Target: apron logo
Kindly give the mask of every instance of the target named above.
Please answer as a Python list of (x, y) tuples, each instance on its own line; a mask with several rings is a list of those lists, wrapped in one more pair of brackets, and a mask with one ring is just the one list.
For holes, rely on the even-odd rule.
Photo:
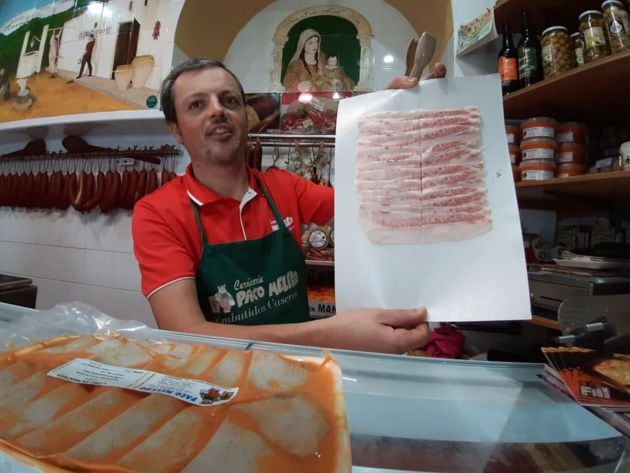
[(217, 292), (209, 298), (209, 302), (211, 310), (214, 314), (228, 314), (231, 312), (231, 308), (236, 304), (233, 297), (227, 290), (225, 284), (218, 286), (217, 287)]
[[(291, 230), (293, 229), (293, 225), (294, 219), (290, 216), (287, 217), (283, 219), (284, 223), (287, 228), (287, 229)], [(279, 228), (277, 221), (274, 219), (269, 221), (271, 222), (270, 223), (272, 231), (277, 231)]]

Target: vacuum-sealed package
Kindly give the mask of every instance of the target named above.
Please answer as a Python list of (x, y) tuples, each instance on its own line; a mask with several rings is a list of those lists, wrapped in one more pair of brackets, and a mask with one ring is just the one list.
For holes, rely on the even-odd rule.
[[(9, 348), (0, 355), (0, 465), (14, 463), (2, 471), (189, 472), (288, 472), (301, 471), (324, 472), (349, 472), (351, 468), (349, 440), (340, 369), (332, 358), (295, 356), (260, 350), (247, 351), (203, 344), (179, 343), (152, 338), (158, 332), (134, 323), (120, 323), (121, 332), (116, 330), (117, 321), (101, 314), (97, 316), (103, 330), (81, 334), (81, 327), (91, 329), (97, 320), (82, 313), (74, 327), (68, 319), (63, 326), (71, 333), (36, 340), (36, 328), (26, 329), (33, 320), (18, 323), (29, 337), (3, 334)], [(43, 328), (47, 314), (40, 314)], [(15, 347), (15, 339), (22, 340), (21, 347)]]

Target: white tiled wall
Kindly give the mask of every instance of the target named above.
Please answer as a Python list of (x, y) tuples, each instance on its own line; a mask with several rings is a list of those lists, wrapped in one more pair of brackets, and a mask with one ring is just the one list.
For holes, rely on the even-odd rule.
[[(0, 207), (0, 273), (31, 278), (38, 289), (37, 309), (48, 309), (62, 302), (77, 301), (88, 304), (113, 317), (138, 320), (154, 327), (155, 323), (148, 303), (140, 291), (140, 274), (133, 252), (131, 233), (131, 210), (117, 210), (106, 216), (97, 211), (82, 215), (71, 208), (65, 211)], [(176, 144), (164, 124), (164, 133), (138, 133), (138, 129), (149, 129), (151, 123), (139, 121), (129, 126), (126, 135), (118, 132), (108, 135), (102, 130), (82, 135), (91, 144), (107, 147), (126, 147), (133, 144), (144, 146), (158, 146), (164, 144)], [(48, 151), (63, 151), (54, 129), (46, 139)], [(18, 140), (12, 143), (1, 143), (0, 154), (22, 148), (25, 142)], [(189, 159), (184, 156), (179, 161), (176, 170), (181, 175)]]
[(81, 301), (117, 318), (136, 319), (150, 325), (155, 325), (148, 303), (139, 291), (140, 277), (137, 264), (133, 255), (130, 226), (131, 220), (130, 211), (120, 211), (112, 217), (97, 214), (82, 215), (71, 209), (61, 212), (0, 208), (0, 273), (31, 278), (38, 287), (37, 308), (46, 309), (60, 302)]

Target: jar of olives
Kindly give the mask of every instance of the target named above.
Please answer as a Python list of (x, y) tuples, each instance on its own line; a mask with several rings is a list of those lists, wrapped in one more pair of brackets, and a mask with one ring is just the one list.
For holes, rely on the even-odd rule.
[(584, 49), (584, 43), (582, 35), (579, 31), (574, 33), (570, 37), (572, 45), (572, 53), (573, 51), (572, 59), (572, 63), (573, 67), (580, 66), (584, 64), (584, 57), (583, 53)]
[(579, 31), (583, 35), (585, 47), (584, 52), (584, 58), (585, 64), (610, 54), (610, 50), (604, 30), (604, 25), (603, 14), (597, 10), (586, 10), (579, 17)]
[(605, 29), (612, 52), (615, 53), (630, 49), (630, 18), (621, 1), (617, 0), (608, 0), (603, 2), (601, 6), (603, 14)]
[(570, 40), (567, 28), (562, 26), (553, 26), (542, 31), (541, 47), (541, 51), (544, 75), (545, 79), (551, 78), (560, 73), (571, 69), (571, 49)]

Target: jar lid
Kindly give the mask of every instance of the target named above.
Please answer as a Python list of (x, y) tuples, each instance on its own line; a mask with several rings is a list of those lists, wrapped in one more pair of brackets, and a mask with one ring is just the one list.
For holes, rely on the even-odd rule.
[(557, 144), (556, 140), (554, 138), (544, 137), (535, 137), (531, 138), (527, 138), (521, 142), (521, 149), (527, 149), (543, 147), (547, 147), (547, 148), (551, 147), (555, 148)]
[(622, 8), (624, 8), (623, 4), (621, 1), (617, 0), (605, 0), (601, 5), (602, 10), (607, 6), (616, 6)]
[(550, 117), (533, 117), (523, 121), (522, 127), (523, 127), (532, 123), (544, 121), (545, 122), (550, 122), (554, 124), (554, 126), (557, 122), (554, 118)]
[(584, 144), (580, 142), (571, 141), (569, 142), (563, 142), (558, 144), (559, 151), (560, 150), (566, 150), (579, 148), (580, 149), (584, 149), (586, 148)]
[(567, 162), (562, 162), (564, 163), (560, 163), (556, 166), (558, 167), (558, 171), (567, 170), (585, 170), (586, 166), (585, 165), (581, 163)]
[(601, 14), (603, 13), (598, 10), (588, 10), (579, 15), (579, 21), (582, 21), (583, 17), (590, 16), (597, 16), (601, 17), (604, 16)]
[(576, 32), (570, 35), (570, 39), (571, 38), (577, 37), (582, 35), (581, 34), (578, 30), (578, 32)]
[(542, 36), (546, 36), (545, 35), (554, 31), (562, 31), (568, 34), (568, 28), (567, 28), (563, 26), (553, 26), (546, 29), (542, 32)]
[(560, 122), (558, 123), (558, 127), (582, 127), (586, 128), (586, 127), (585, 123), (577, 121), (567, 121), (565, 122)]
[(521, 161), (519, 168), (521, 169), (527, 167), (544, 167), (556, 169), (556, 164), (554, 159), (541, 159), (535, 158), (537, 159), (529, 159)]

